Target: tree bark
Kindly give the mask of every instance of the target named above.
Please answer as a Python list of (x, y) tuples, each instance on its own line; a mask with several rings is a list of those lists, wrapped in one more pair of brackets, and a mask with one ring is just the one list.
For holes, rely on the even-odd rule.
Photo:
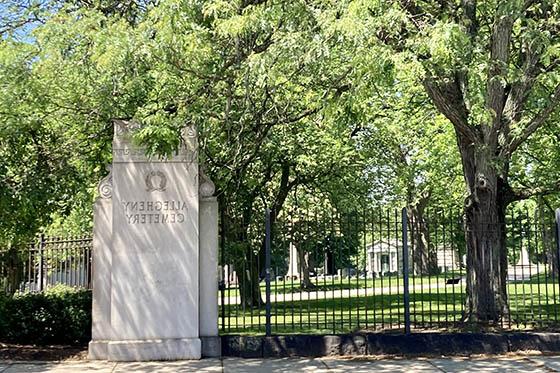
[(311, 281), (310, 276), (310, 264), (309, 259), (310, 255), (306, 250), (296, 247), (298, 254), (298, 260), (300, 269), (301, 277), (300, 281), (302, 289), (310, 290), (315, 288), (315, 284)]
[[(257, 194), (262, 189), (255, 189), (255, 191), (248, 196), (246, 204), (242, 207), (244, 215), (242, 221), (236, 222), (238, 231), (229, 233), (229, 240), (243, 246), (247, 246), (243, 250), (243, 255), (236, 259), (234, 265), (238, 278), (241, 303), (244, 307), (253, 308), (258, 308), (264, 304), (261, 293), (260, 284), (260, 280), (265, 274), (265, 237), (263, 237), (257, 250), (247, 244), (248, 231), (249, 225), (253, 223), (253, 204)], [(271, 207), (270, 223), (273, 227), (289, 193), (300, 181), (296, 178), (290, 182), (290, 163), (284, 161), (281, 165), (280, 184)], [(269, 182), (269, 178), (265, 178), (264, 183)]]
[(467, 278), (466, 303), (464, 320), (483, 324), (496, 323), (509, 316), (506, 287), (507, 267), (507, 252), (505, 244), (505, 210), (507, 206), (509, 190), (503, 176), (498, 176), (492, 163), (493, 157), (488, 153), (480, 150), (473, 159), (465, 159), (463, 162), (466, 180), (474, 183), (468, 183), (470, 194), (466, 200), (465, 209), (465, 232), (467, 248)]
[[(225, 234), (227, 246), (221, 249), (227, 250), (228, 260), (232, 265), (236, 275), (238, 284), (240, 301), (243, 308), (258, 308), (264, 304), (260, 291), (260, 281), (258, 267), (258, 255), (254, 253), (254, 249), (250, 243), (248, 231), (252, 219), (254, 198), (250, 196), (246, 199), (246, 204), (241, 207), (243, 212), (242, 216), (232, 216), (226, 212), (224, 215), (223, 230), (222, 234)], [(223, 205), (227, 212), (229, 206)]]
[(437, 274), (438, 270), (437, 261), (437, 255), (434, 251), (431, 244), (429, 235), (428, 226), (425, 217), (425, 209), (429, 199), (422, 197), (417, 203), (409, 204), (408, 211), (409, 227), (413, 241), (412, 259), (414, 272), (415, 275), (432, 275)]
[[(554, 211), (553, 209), (549, 209), (542, 196), (537, 199), (537, 208), (539, 221), (539, 225), (541, 227), (541, 238), (543, 247), (542, 248), (545, 255), (548, 268), (548, 275), (553, 279), (557, 279), (559, 274), (558, 261), (558, 251), (555, 238), (556, 231)], [(550, 212), (552, 212), (553, 219), (546, 218), (550, 216)]]
[(554, 241), (554, 232), (550, 230), (545, 227), (543, 230), (543, 241), (546, 246), (545, 248), (546, 252), (547, 260), (549, 267), (549, 273), (550, 277), (554, 279), (558, 279), (560, 271), (559, 265), (558, 250)]
[(260, 292), (260, 282), (257, 257), (253, 252), (253, 248), (248, 242), (247, 238), (248, 224), (241, 222), (237, 222), (237, 228), (228, 231), (229, 235), (228, 241), (232, 247), (237, 246), (241, 250), (232, 250), (234, 254), (232, 262), (238, 281), (239, 294), (242, 307), (247, 308), (258, 308), (264, 303)]
[(258, 308), (264, 304), (260, 290), (260, 283), (259, 272), (257, 269), (257, 262), (255, 259), (255, 255), (249, 252), (250, 248), (245, 251), (244, 265), (241, 265), (239, 269), (235, 267), (238, 278), (240, 301), (243, 308)]
[(0, 271), (0, 292), (4, 292), (8, 295), (13, 295), (19, 288), (19, 286), (23, 280), (24, 266), (23, 262), (20, 256), (20, 251), (15, 246), (11, 246), (4, 254), (4, 258), (0, 258), (4, 263), (3, 273)]
[[(465, 183), (469, 194), (465, 202), (465, 235), (467, 248), (467, 284), (464, 320), (483, 323), (497, 322), (509, 316), (506, 288), (507, 266), (507, 250), (505, 244), (505, 209), (512, 200), (511, 191), (507, 178), (510, 161), (510, 154), (502, 153), (497, 138), (499, 124), (495, 120), (491, 123), (475, 125), (468, 124), (469, 115), (460, 85), (455, 78), (448, 81), (429, 78), (423, 82), (426, 90), (436, 106), (453, 124), (456, 134), (457, 143), (461, 158)], [(492, 85), (489, 89), (489, 96), (503, 96), (503, 91)], [(496, 97), (488, 98), (488, 106), (501, 105)], [(500, 46), (495, 52), (499, 54), (503, 52), (500, 40), (494, 39), (494, 43), (499, 42)]]

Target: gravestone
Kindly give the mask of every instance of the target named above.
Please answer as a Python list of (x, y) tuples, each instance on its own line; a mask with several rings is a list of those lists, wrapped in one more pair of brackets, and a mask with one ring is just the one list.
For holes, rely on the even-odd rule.
[(299, 272), (300, 274), (299, 267), (300, 269), (297, 247), (293, 244), (295, 243), (290, 242), (289, 247), (289, 261), (288, 270), (286, 275), (286, 279), (299, 279), (300, 277)]
[(507, 281), (523, 281), (530, 280), (532, 276), (538, 274), (539, 270), (538, 266), (534, 264), (530, 261), (529, 254), (526, 246), (522, 246), (520, 254), (518, 261), (515, 265), (508, 265), (507, 274)]
[(205, 341), (205, 355), (214, 356), (220, 353), (217, 325), (217, 205), (212, 182), (199, 170), (195, 130), (185, 128), (182, 145), (176, 154), (168, 159), (148, 158), (145, 151), (132, 143), (131, 135), (136, 126), (134, 122), (116, 121), (113, 143), (113, 162), (110, 174), (99, 184), (99, 195), (94, 211), (93, 295), (92, 334), (88, 355), (92, 359), (104, 359), (120, 361), (198, 359), (203, 355), (202, 341)]

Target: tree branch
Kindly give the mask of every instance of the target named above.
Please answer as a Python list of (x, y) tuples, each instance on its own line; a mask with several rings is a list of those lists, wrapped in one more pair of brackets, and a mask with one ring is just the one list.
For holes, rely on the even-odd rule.
[(34, 22), (43, 23), (44, 21), (35, 15), (33, 14), (26, 18), (3, 22), (0, 26), (0, 36), (4, 36), (6, 33), (14, 31)]
[(507, 75), (510, 43), (513, 26), (513, 20), (511, 16), (502, 15), (499, 9), (496, 13), (496, 18), (491, 38), (491, 47), (490, 66), (488, 74), (487, 89), (487, 97), (486, 106), (494, 115), (492, 127), (488, 129), (487, 140), (490, 144), (494, 144), (497, 138), (496, 134), (501, 124), (503, 110), (505, 102), (505, 86), (504, 81)]
[(525, 0), (523, 8), (524, 11), (527, 11), (530, 7), (538, 2), (538, 0)]
[(516, 122), (520, 119), (524, 105), (531, 89), (535, 83), (536, 79), (543, 71), (539, 65), (539, 61), (543, 51), (544, 50), (537, 45), (533, 44), (537, 41), (531, 40), (528, 44), (524, 45), (525, 54), (524, 52), (523, 71), (522, 77), (518, 81), (514, 83), (508, 96), (504, 108), (504, 116), (507, 123)]
[(521, 144), (525, 141), (537, 130), (541, 127), (555, 110), (560, 103), (560, 82), (555, 88), (553, 92), (550, 97), (550, 101), (546, 107), (541, 110), (525, 128), (520, 135), (512, 139), (507, 148), (507, 154), (511, 155)]
[(460, 88), (456, 79), (440, 82), (436, 82), (432, 76), (424, 79), (423, 84), (428, 94), (439, 111), (447, 117), (453, 124), (457, 132), (472, 143), (477, 142), (477, 136), (474, 130), (468, 123), (468, 112)]
[[(537, 40), (532, 39), (524, 43), (522, 50), (522, 74), (520, 78), (512, 84), (504, 105), (503, 111), (503, 115), (501, 123), (497, 130), (500, 134), (506, 146), (500, 149), (500, 153), (508, 152), (507, 145), (510, 140), (511, 123), (519, 122), (522, 117), (523, 111), (531, 90), (536, 82), (538, 76), (545, 72), (544, 68), (538, 63), (544, 50)], [(499, 146), (505, 145), (500, 143)]]
[(476, 0), (462, 0), (461, 3), (464, 13), (462, 22), (465, 27), (470, 35), (471, 39), (475, 38), (478, 32), (479, 26), (478, 20), (476, 16), (476, 9), (477, 7)]
[(516, 190), (512, 189), (512, 201), (518, 201), (528, 199), (535, 196), (540, 195), (540, 196), (549, 195), (555, 193), (560, 192), (560, 179), (551, 185), (544, 187), (528, 188), (521, 190)]

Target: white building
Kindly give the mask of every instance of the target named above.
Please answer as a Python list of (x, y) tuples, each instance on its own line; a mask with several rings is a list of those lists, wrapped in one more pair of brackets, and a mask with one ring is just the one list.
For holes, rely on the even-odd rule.
[(437, 249), (437, 265), (441, 273), (459, 269), (460, 263), (457, 251), (451, 248), (442, 247)]
[(525, 281), (530, 280), (532, 276), (537, 275), (545, 270), (545, 266), (543, 264), (540, 268), (539, 265), (532, 262), (529, 257), (529, 253), (527, 247), (523, 246), (521, 249), (520, 256), (517, 263), (514, 265), (508, 265), (507, 274), (507, 281)]
[(380, 277), (382, 275), (386, 275), (390, 273), (395, 273), (402, 274), (402, 243), (396, 240), (387, 240), (385, 241), (380, 241), (367, 246), (367, 268), (368, 276)]
[[(402, 242), (398, 240), (383, 240), (367, 246), (367, 266), (368, 276), (378, 277), (382, 275), (391, 275), (395, 274), (402, 275)], [(441, 273), (458, 269), (460, 265), (456, 250), (450, 248), (440, 247), (437, 251), (437, 265)], [(412, 255), (412, 248), (409, 244), (409, 255)], [(409, 260), (410, 269), (413, 266), (411, 257)]]

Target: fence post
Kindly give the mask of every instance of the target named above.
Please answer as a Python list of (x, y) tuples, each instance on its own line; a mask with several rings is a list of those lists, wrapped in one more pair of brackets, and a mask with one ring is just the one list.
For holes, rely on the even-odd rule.
[(560, 208), (555, 210), (555, 215), (556, 235), (556, 255), (558, 272), (558, 282), (560, 287)]
[(266, 320), (265, 322), (266, 336), (271, 336), (271, 304), (270, 300), (271, 286), (270, 271), (271, 273), (271, 224), (270, 217), (271, 213), (269, 208), (266, 208), (265, 225), (265, 270), (266, 292)]
[(39, 249), (39, 288), (40, 292), (42, 292), (44, 287), (43, 280), (44, 268), (44, 253), (45, 239), (44, 234), (41, 234), (40, 238)]
[(225, 269), (225, 256), (226, 234), (225, 209), (226, 208), (222, 207), (220, 213), (220, 227), (221, 225), (220, 239), (221, 249), (220, 247), (221, 275), (221, 279), (219, 284), (221, 303), (221, 327), (222, 331), (225, 331), (226, 308), (225, 301), (225, 295), (226, 285), (228, 282), (229, 278), (225, 277), (229, 275), (229, 273), (226, 274)]
[(403, 299), (404, 307), (405, 329), (405, 334), (411, 334), (410, 307), (409, 280), (409, 262), (408, 239), (408, 226), (407, 209), (403, 207), (402, 212), (402, 242), (403, 270)]

